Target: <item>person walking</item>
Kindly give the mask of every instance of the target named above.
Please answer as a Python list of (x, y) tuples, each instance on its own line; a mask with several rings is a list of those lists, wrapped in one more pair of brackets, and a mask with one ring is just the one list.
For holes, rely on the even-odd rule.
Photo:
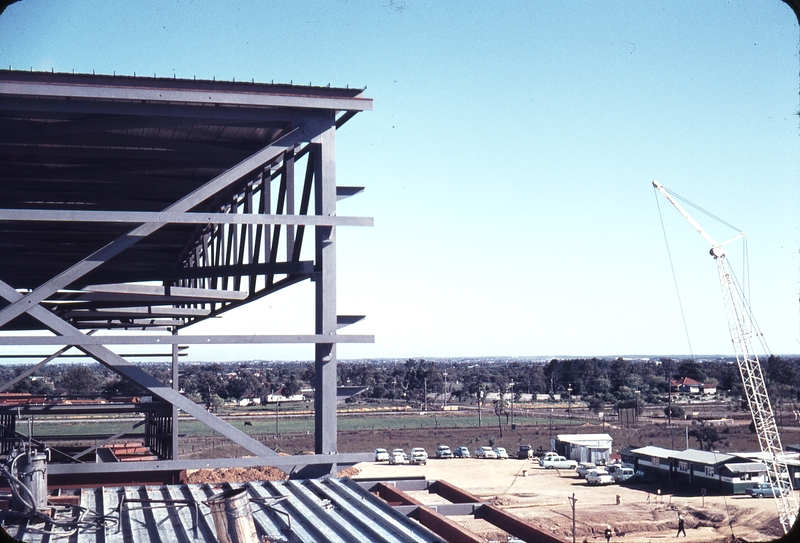
[(685, 522), (683, 516), (679, 514), (678, 519), (678, 530), (676, 536), (677, 538), (682, 532), (685, 538), (686, 537), (685, 526)]
[(612, 536), (613, 535), (612, 530), (610, 525), (607, 525), (605, 530), (604, 533), (607, 543), (611, 541), (610, 540)]

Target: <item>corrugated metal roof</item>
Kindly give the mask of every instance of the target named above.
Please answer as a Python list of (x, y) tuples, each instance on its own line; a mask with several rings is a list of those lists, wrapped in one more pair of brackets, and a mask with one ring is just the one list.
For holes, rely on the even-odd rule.
[(649, 456), (655, 456), (661, 458), (668, 458), (679, 451), (653, 446), (646, 446), (641, 448), (631, 450), (631, 453)]
[(764, 472), (766, 471), (766, 467), (763, 463), (747, 462), (741, 463), (727, 463), (724, 467), (730, 471), (734, 473), (741, 473)]
[(60, 527), (50, 523), (8, 525), (4, 526), (9, 535), (24, 542), (42, 543), (53, 540), (46, 532), (56, 532), (63, 535), (75, 530), (69, 542), (87, 543), (214, 542), (219, 541), (211, 511), (206, 502), (212, 497), (229, 490), (244, 488), (257, 532), (258, 541), (294, 543), (307, 542), (398, 542), (445, 542), (442, 538), (397, 511), (349, 479), (327, 479), (253, 482), (242, 484), (205, 484), (100, 488), (80, 490), (80, 506), (85, 512), (81, 521), (77, 517), (78, 508), (66, 508), (70, 518), (62, 520)]
[(612, 437), (608, 434), (563, 434), (556, 436), (559, 441), (576, 444), (582, 444), (597, 443), (605, 441), (612, 442)]
[[(787, 465), (796, 466), (800, 466), (800, 456), (794, 452), (785, 452), (782, 454), (778, 454), (778, 459), (784, 461)], [(763, 452), (733, 452), (732, 455), (739, 458), (748, 459), (756, 459), (763, 460), (770, 455)]]
[(678, 452), (673, 452), (669, 457), (679, 460), (702, 463), (712, 465), (722, 463), (730, 460), (734, 458), (732, 455), (716, 452), (712, 452), (690, 449)]

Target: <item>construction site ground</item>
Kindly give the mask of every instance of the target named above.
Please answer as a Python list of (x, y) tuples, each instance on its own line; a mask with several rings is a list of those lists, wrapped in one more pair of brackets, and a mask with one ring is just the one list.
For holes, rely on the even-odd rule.
[[(641, 542), (671, 540), (676, 538), (679, 513), (685, 517), (686, 537), (679, 538), (688, 542), (729, 542), (736, 538), (748, 541), (769, 541), (783, 534), (778, 521), (774, 499), (758, 499), (740, 495), (701, 495), (700, 489), (689, 487), (670, 487), (666, 485), (623, 485), (589, 486), (572, 470), (547, 470), (528, 460), (460, 459), (432, 459), (425, 465), (390, 465), (386, 462), (357, 464), (360, 473), (355, 477), (388, 479), (412, 476), (423, 476), (429, 480), (444, 480), (501, 507), (565, 541), (572, 541), (572, 508), (570, 498), (575, 496), (576, 541), (605, 541), (603, 533), (608, 523), (615, 533), (610, 541)], [(490, 541), (507, 541), (507, 534), (487, 523), (469, 516), (452, 518), (468, 529), (485, 537)], [(440, 496), (423, 491), (408, 493), (421, 502), (427, 504), (444, 503)]]

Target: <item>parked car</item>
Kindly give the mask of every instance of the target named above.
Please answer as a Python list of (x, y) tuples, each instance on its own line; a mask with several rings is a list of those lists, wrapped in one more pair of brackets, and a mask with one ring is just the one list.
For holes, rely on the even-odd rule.
[(428, 458), (428, 454), (425, 449), (420, 447), (416, 447), (411, 449), (410, 456), (414, 456), (415, 454), (418, 456), (423, 456), (427, 459)]
[(612, 476), (615, 480), (615, 482), (620, 483), (624, 482), (628, 480), (634, 476), (634, 471), (632, 468), (622, 467), (617, 467), (612, 474)]
[(523, 444), (525, 445), (520, 445), (519, 449), (517, 453), (517, 458), (525, 460), (526, 459), (531, 459), (533, 455), (533, 449), (532, 445), (528, 444)]
[(586, 474), (586, 480), (588, 484), (593, 485), (613, 484), (615, 482), (613, 478), (607, 471), (600, 469), (590, 469)]
[(407, 455), (403, 449), (393, 449), (390, 455), (389, 460), (389, 464), (403, 464), (407, 462)]
[(580, 462), (576, 469), (576, 472), (580, 478), (585, 478), (589, 470), (595, 469), (598, 467), (594, 463), (590, 462)]
[(494, 452), (496, 456), (496, 458), (501, 459), (508, 459), (509, 457), (505, 448), (501, 447), (494, 447)]
[(445, 445), (439, 445), (436, 450), (436, 458), (447, 459), (453, 458), (454, 455), (449, 446)]
[(786, 496), (790, 491), (786, 488), (781, 488), (768, 482), (766, 483), (757, 483), (752, 487), (745, 490), (746, 493), (752, 497), (762, 498), (766, 496), (769, 497), (774, 497), (780, 495)]
[(476, 448), (475, 455), (476, 458), (480, 458), (489, 459), (489, 458), (496, 459), (497, 457), (496, 453), (491, 447), (487, 446)]
[(565, 457), (556, 455), (557, 456), (546, 456), (540, 460), (540, 465), (548, 469), (575, 469), (577, 466), (577, 462), (574, 460), (567, 460)]
[(455, 458), (470, 458), (470, 452), (468, 448), (463, 446), (459, 447), (457, 447), (453, 454)]
[(559, 454), (555, 452), (547, 452), (541, 455), (540, 454), (539, 460), (540, 466), (542, 463), (542, 461), (551, 457), (555, 457), (559, 456)]
[(427, 462), (428, 456), (426, 452), (423, 448), (412, 448), (409, 461), (410, 464), (421, 465), (425, 465)]
[(389, 459), (389, 453), (386, 449), (382, 448), (376, 448), (375, 451), (375, 462), (388, 461)]

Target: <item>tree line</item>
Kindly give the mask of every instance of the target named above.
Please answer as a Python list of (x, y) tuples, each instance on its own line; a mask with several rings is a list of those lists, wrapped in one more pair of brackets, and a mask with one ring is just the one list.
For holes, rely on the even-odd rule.
[[(609, 403), (626, 406), (665, 402), (670, 380), (685, 377), (718, 387), (718, 392), (734, 398), (742, 398), (742, 386), (737, 365), (729, 360), (694, 361), (664, 358), (643, 360), (595, 358), (553, 359), (547, 362), (493, 359), (474, 361), (408, 359), (404, 361), (340, 361), (338, 365), (338, 385), (365, 388), (358, 397), (364, 399), (402, 401), (419, 404), (432, 395), (448, 396), (448, 401), (473, 402), (489, 393), (532, 394), (555, 394), (578, 396), (596, 410)], [(227, 400), (260, 397), (278, 393), (288, 396), (299, 392), (302, 386), (314, 386), (314, 367), (310, 362), (253, 362), (180, 364), (179, 389), (190, 398), (207, 402), (215, 396)], [(72, 364), (47, 364), (34, 375), (20, 381), (6, 392), (21, 392), (49, 396), (127, 396), (148, 394), (144, 390), (99, 364)], [(760, 361), (770, 396), (774, 400), (797, 401), (800, 388), (800, 358), (771, 356)], [(140, 363), (143, 369), (163, 383), (171, 383), (171, 369), (168, 363)], [(26, 366), (2, 366), (0, 370), (0, 382), (8, 382), (25, 370)]]

